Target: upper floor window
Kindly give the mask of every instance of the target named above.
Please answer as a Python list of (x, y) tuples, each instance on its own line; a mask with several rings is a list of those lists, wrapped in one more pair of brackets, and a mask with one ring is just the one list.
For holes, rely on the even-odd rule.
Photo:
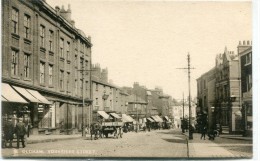
[(76, 68), (78, 68), (78, 59), (77, 55), (75, 55), (74, 62), (75, 69)]
[(67, 72), (67, 83), (66, 81), (67, 85), (66, 86), (68, 94), (70, 91), (69, 87), (70, 81), (70, 72)]
[(41, 25), (40, 26), (40, 43), (41, 47), (45, 47), (45, 26)]
[(51, 64), (49, 64), (49, 85), (52, 86), (53, 84), (53, 65)]
[(44, 62), (40, 62), (40, 84), (44, 84), (45, 82), (45, 63)]
[(78, 90), (78, 84), (77, 79), (75, 79), (75, 83), (74, 87), (76, 87), (74, 89), (76, 90), (74, 91), (77, 96)]
[(84, 59), (82, 58), (80, 58), (80, 69), (83, 69), (84, 65), (83, 67), (84, 61)]
[(62, 38), (60, 38), (60, 57), (63, 58), (64, 58), (64, 39)]
[(30, 55), (28, 54), (24, 54), (24, 76), (27, 78), (29, 78), (30, 74)]
[(70, 60), (70, 42), (67, 42), (67, 54), (66, 57), (67, 55), (67, 60)]
[(30, 16), (29, 16), (25, 14), (24, 17), (24, 37), (28, 39), (29, 39), (30, 33)]
[(64, 78), (64, 71), (62, 70), (60, 70), (60, 81), (58, 82), (60, 82), (59, 86), (60, 84), (60, 89), (62, 89), (63, 91), (64, 87), (64, 80), (63, 82)]
[(251, 64), (252, 58), (251, 57), (251, 53), (250, 53), (246, 55), (246, 64), (244, 65), (248, 65)]
[(12, 8), (12, 31), (13, 33), (18, 34), (18, 16), (19, 12), (18, 9), (14, 8)]
[(49, 30), (49, 50), (52, 51), (53, 51), (53, 44), (54, 34), (52, 30)]
[(247, 91), (249, 91), (252, 87), (252, 75), (250, 74), (246, 76), (246, 83)]
[(12, 50), (12, 54), (11, 69), (11, 73), (12, 75), (16, 75), (17, 77), (18, 73), (18, 51)]
[(96, 91), (98, 91), (98, 84), (96, 84)]
[(96, 105), (98, 105), (98, 98), (96, 98)]

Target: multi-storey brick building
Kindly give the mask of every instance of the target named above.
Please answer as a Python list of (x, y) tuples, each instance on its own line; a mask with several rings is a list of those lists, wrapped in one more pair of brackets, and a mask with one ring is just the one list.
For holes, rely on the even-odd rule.
[[(82, 108), (82, 101), (84, 96), (85, 103), (90, 104), (90, 75), (86, 75), (82, 70), (90, 70), (91, 58), (91, 41), (90, 37), (86, 37), (84, 33), (75, 27), (75, 23), (71, 18), (70, 5), (67, 10), (58, 7), (52, 8), (43, 0), (29, 0), (25, 1), (21, 0), (2, 0), (2, 83), (12, 89), (27, 101), (19, 104), (19, 100), (12, 100), (4, 99), (3, 106), (2, 115), (7, 114), (12, 116), (15, 112), (19, 114), (19, 107), (26, 105), (30, 112), (29, 116), (33, 126), (33, 134), (48, 129), (53, 129), (58, 133), (63, 131), (68, 132), (81, 130), (83, 122), (87, 122), (87, 105)], [(11, 93), (6, 91), (2, 91), (2, 97), (10, 97)], [(8, 106), (13, 106), (16, 108), (8, 108)]]
[(242, 122), (245, 137), (246, 136), (251, 135), (252, 137), (252, 125), (253, 127), (252, 114), (253, 109), (252, 106), (252, 43), (249, 41), (243, 41), (243, 43), (241, 42), (239, 42), (238, 49), (240, 72), (241, 80), (241, 88), (242, 100), (241, 98), (242, 106)]
[[(93, 69), (92, 76), (92, 85), (93, 105), (93, 109), (94, 113), (97, 111), (104, 111), (109, 112), (113, 111), (117, 113), (121, 113), (122, 112), (121, 107), (121, 100), (120, 96), (121, 96), (120, 92), (121, 92), (120, 88), (113, 84), (108, 82), (108, 69), (101, 69), (99, 64), (95, 64), (92, 68)], [(126, 103), (123, 104), (126, 105)]]

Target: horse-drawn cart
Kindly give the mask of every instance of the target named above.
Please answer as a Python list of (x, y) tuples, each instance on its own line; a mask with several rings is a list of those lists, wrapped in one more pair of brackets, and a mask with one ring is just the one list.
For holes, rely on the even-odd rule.
[(117, 114), (113, 112), (107, 113), (104, 111), (98, 111), (95, 113), (95, 119), (90, 128), (91, 136), (91, 140), (93, 134), (97, 140), (99, 136), (100, 138), (103, 136), (108, 137), (109, 134), (113, 135), (115, 139), (119, 137), (122, 138), (123, 132), (122, 133), (122, 128), (124, 125), (123, 121), (122, 123), (122, 118)]
[(108, 137), (108, 134), (110, 134), (114, 135), (115, 138), (119, 138), (118, 137), (122, 138), (123, 132), (122, 133), (122, 128), (124, 124), (123, 122), (103, 122), (102, 125), (102, 132), (104, 136)]

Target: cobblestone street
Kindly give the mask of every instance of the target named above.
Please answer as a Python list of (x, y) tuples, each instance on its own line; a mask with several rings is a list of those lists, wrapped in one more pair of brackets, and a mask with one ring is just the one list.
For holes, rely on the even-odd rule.
[(81, 138), (72, 140), (52, 142), (44, 143), (28, 144), (26, 148), (22, 149), (3, 149), (1, 154), (5, 157), (71, 157), (162, 157), (187, 158), (187, 146), (186, 142), (185, 137), (180, 131), (170, 130), (159, 130), (161, 131), (141, 132), (136, 133), (134, 132), (124, 133), (123, 138), (115, 139), (111, 137), (102, 139), (94, 140), (82, 140)]

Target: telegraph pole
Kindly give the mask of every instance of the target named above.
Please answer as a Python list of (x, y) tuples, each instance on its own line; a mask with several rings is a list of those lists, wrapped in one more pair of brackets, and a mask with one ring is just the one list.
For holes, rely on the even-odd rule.
[[(84, 98), (84, 89), (85, 91), (84, 86), (84, 72), (90, 72), (90, 99), (92, 99), (91, 92), (92, 94), (92, 87), (91, 89), (92, 84), (91, 75), (91, 71), (96, 71), (91, 69), (89, 70), (84, 69), (84, 65), (83, 64), (82, 69), (78, 70), (78, 71), (82, 72), (82, 136), (83, 138), (86, 137), (85, 127), (84, 114), (85, 99)], [(88, 118), (88, 128), (89, 126), (88, 130), (89, 130), (88, 132), (90, 132), (90, 122), (91, 120), (90, 118), (91, 114), (90, 103), (88, 103), (89, 107)]]
[(183, 95), (183, 110), (182, 114), (183, 112), (182, 123), (182, 132), (185, 133), (184, 124), (184, 92)]
[(183, 69), (188, 70), (188, 82), (189, 98), (189, 122), (188, 126), (189, 130), (189, 140), (192, 140), (193, 138), (193, 134), (192, 129), (193, 131), (191, 124), (191, 96), (190, 92), (191, 94), (190, 90), (191, 92), (190, 87), (190, 71), (191, 69), (195, 69), (196, 68), (191, 68), (190, 65), (190, 55), (188, 52), (187, 58), (188, 64), (188, 68), (176, 68), (179, 69)]

